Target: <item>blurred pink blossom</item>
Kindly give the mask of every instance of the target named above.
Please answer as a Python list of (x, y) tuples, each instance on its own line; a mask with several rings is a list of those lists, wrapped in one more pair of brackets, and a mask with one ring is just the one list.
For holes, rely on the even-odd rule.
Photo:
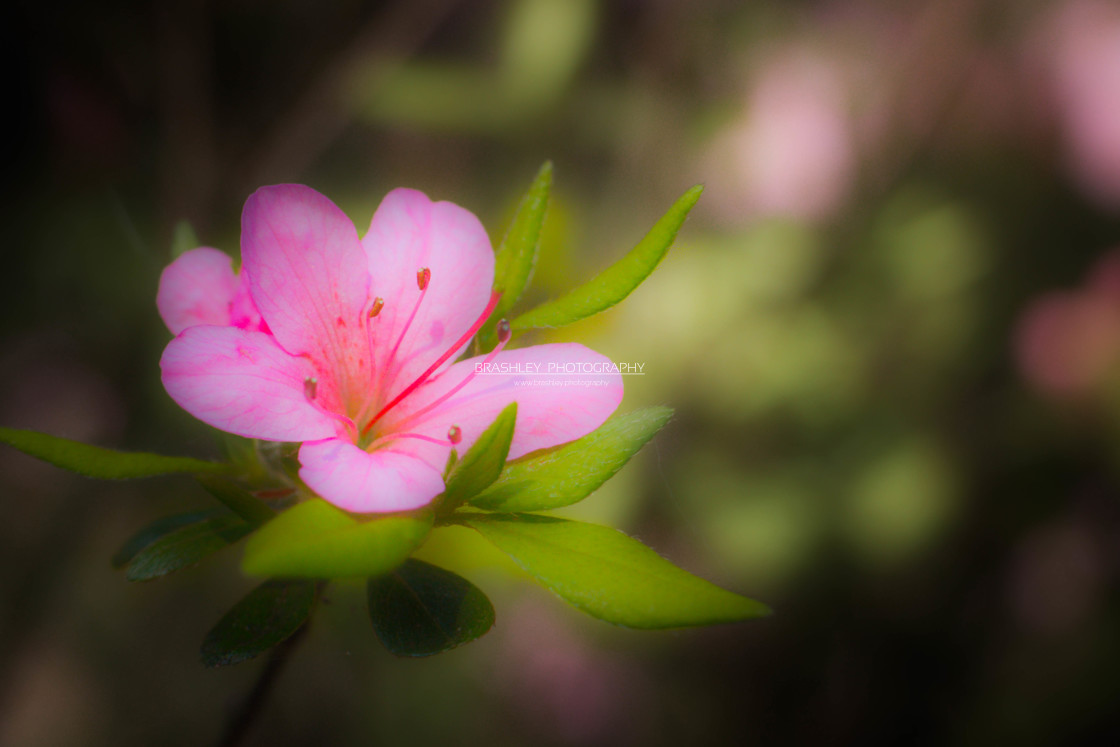
[(825, 218), (840, 208), (848, 192), (854, 169), (854, 137), (848, 111), (846, 83), (832, 62), (806, 50), (795, 48), (780, 51), (763, 62), (756, 76), (741, 116), (714, 140), (708, 154), (709, 173), (717, 188), (712, 191), (717, 209), (730, 219), (761, 215), (777, 215), (809, 220)]
[(1105, 560), (1092, 527), (1083, 520), (1066, 518), (1035, 528), (1020, 542), (1015, 552), (1008, 590), (1010, 606), (1023, 627), (1037, 633), (1060, 633), (1075, 629), (1091, 618), (1094, 610), (1101, 602), (1106, 580)]
[(511, 611), (509, 624), (502, 628), (502, 650), (495, 660), (496, 675), (490, 683), (511, 703), (513, 709), (533, 732), (554, 734), (562, 744), (607, 744), (634, 743), (638, 712), (650, 695), (642, 683), (642, 673), (626, 658), (593, 645), (568, 627), (551, 609), (531, 601), (525, 601)]
[(1035, 300), (1020, 318), (1015, 342), (1019, 365), (1025, 377), (1037, 388), (1051, 395), (1079, 397), (1098, 392), (1118, 369), (1120, 362), (1120, 250), (1116, 250), (1100, 260), (1091, 273), (1084, 287), (1071, 291), (1057, 291), (1046, 294)]
[(1052, 85), (1070, 167), (1085, 191), (1104, 205), (1120, 207), (1120, 4), (1098, 0), (1075, 0), (1064, 4), (1046, 22), (1051, 49)]

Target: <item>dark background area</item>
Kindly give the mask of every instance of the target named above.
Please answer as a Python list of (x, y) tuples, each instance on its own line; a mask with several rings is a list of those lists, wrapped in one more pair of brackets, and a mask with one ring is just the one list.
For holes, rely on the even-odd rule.
[[(251, 735), (250, 744), (1088, 744), (1120, 741), (1120, 512), (1117, 451), (1120, 407), (1120, 9), (1107, 1), (1009, 2), (974, 0), (793, 2), (544, 0), (310, 3), (237, 0), (230, 2), (8, 3), (0, 29), (0, 67), (5, 95), (0, 303), (0, 423), (121, 448), (213, 457), (218, 441), (162, 392), (157, 361), (168, 338), (153, 304), (160, 271), (190, 236), (237, 256), (240, 206), (260, 184), (305, 182), (333, 199), (364, 229), (381, 195), (410, 185), (475, 211), (496, 240), (540, 163), (552, 159), (557, 182), (531, 301), (567, 289), (623, 254), (682, 191), (703, 182), (707, 190), (661, 269), (617, 309), (553, 334), (646, 366), (647, 376), (630, 379), (624, 410), (661, 402), (677, 408), (675, 421), (612, 482), (566, 514), (619, 526), (691, 571), (774, 606), (775, 616), (744, 624), (669, 633), (626, 632), (588, 618), (520, 578), (467, 530), (448, 530), (423, 551), (464, 571), (496, 601), (498, 626), (477, 643), (429, 660), (396, 660), (376, 644), (359, 588), (336, 584)], [(188, 479), (96, 484), (2, 449), (0, 463), (0, 745), (205, 744), (214, 741), (264, 663), (207, 671), (196, 661), (201, 636), (254, 583), (237, 570), (237, 549), (155, 583), (129, 584), (107, 559), (144, 522), (209, 501)]]

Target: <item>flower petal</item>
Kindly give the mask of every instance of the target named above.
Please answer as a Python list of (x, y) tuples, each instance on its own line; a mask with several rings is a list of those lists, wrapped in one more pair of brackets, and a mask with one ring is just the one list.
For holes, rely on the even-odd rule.
[(242, 270), (239, 280), (237, 289), (230, 304), (230, 323), (234, 326), (244, 329), (271, 333), (268, 327), (264, 322), (250, 295), (248, 275)]
[(242, 218), (242, 255), (251, 297), (278, 343), (292, 355), (307, 355), (318, 365), (322, 374), (331, 378), (348, 413), (364, 400), (370, 377), (366, 315), (369, 281), (366, 259), (353, 224), (337, 206), (316, 191), (301, 185), (281, 185), (259, 188), (246, 202)]
[(232, 269), (232, 261), (229, 255), (214, 248), (202, 247), (185, 252), (164, 269), (160, 279), (156, 302), (161, 316), (172, 333), (177, 334), (189, 327), (199, 325), (229, 325), (231, 321), (230, 307), (238, 287), (238, 279)]
[[(542, 345), (500, 352), (492, 362), (493, 366), (522, 371), (518, 373), (479, 372), (449, 398), (430, 409), (426, 409), (473, 373), (486, 359), (482, 356), (460, 362), (407, 398), (383, 427), (383, 433), (409, 432), (444, 440), (451, 425), (459, 426), (463, 441), (456, 447), (462, 455), (509, 402), (518, 401), (517, 420), (508, 458), (513, 459), (535, 450), (571, 441), (595, 430), (615, 411), (623, 396), (622, 378), (609, 359), (579, 344), (567, 343)], [(441, 453), (446, 456), (447, 451), (417, 439), (402, 439), (394, 448), (421, 456), (437, 464)]]
[(337, 420), (311, 403), (304, 394), (304, 380), (316, 373), (311, 361), (289, 355), (267, 334), (225, 326), (195, 326), (187, 329), (169, 343), (161, 357), (162, 381), (172, 399), (194, 416), (215, 427), (245, 437), (281, 441), (299, 441), (334, 436), (340, 426)]
[(405, 511), (425, 506), (445, 489), (440, 471), (417, 457), (390, 449), (380, 449), (367, 453), (347, 440), (332, 438), (323, 440), (304, 442), (298, 455), (301, 463), (300, 476), (309, 487), (330, 503), (346, 510), (359, 513)]
[[(494, 275), (494, 254), (485, 230), (472, 212), (448, 202), (434, 202), (416, 190), (398, 189), (389, 193), (380, 204), (362, 241), (367, 255), (371, 281), (371, 295), (383, 299), (384, 307), (372, 323), (376, 369), (381, 375), (378, 386), (385, 403), (410, 384), (472, 326), (488, 303)], [(423, 267), (430, 269), (430, 281), (414, 319), (400, 338), (420, 296), (416, 272)]]

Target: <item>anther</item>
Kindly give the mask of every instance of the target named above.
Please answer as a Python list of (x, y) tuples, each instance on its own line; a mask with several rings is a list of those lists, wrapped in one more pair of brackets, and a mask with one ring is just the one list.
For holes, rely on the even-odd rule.
[(427, 267), (422, 267), (417, 272), (417, 283), (420, 291), (425, 291), (430, 281), (431, 275), (430, 269)]
[(309, 400), (314, 400), (317, 393), (317, 378), (313, 377), (307, 377), (304, 381), (304, 391), (305, 397)]
[(378, 315), (384, 306), (384, 300), (380, 297), (376, 297), (368, 313), (368, 318), (372, 319)]
[(500, 344), (503, 344), (509, 341), (512, 333), (510, 324), (508, 320), (503, 318), (498, 323), (496, 329), (497, 337)]
[(459, 444), (462, 440), (462, 435), (460, 427), (457, 425), (452, 425), (448, 431), (448, 440), (454, 445)]

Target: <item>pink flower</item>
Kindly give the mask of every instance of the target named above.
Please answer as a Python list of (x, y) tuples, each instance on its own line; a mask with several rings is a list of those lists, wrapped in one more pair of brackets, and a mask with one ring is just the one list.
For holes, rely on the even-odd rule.
[(1097, 262), (1084, 287), (1071, 291), (1053, 291), (1036, 298), (1019, 319), (1015, 342), (1019, 365), (1028, 381), (1042, 391), (1057, 397), (1084, 397), (1104, 392), (1115, 377), (1120, 360), (1120, 251), (1112, 251)]
[[(432, 202), (420, 192), (398, 188), (383, 199), (363, 239), (339, 208), (314, 190), (297, 184), (262, 187), (247, 200), (242, 216), (242, 271), (236, 276), (226, 254), (203, 247), (182, 255), (164, 271), (156, 303), (174, 338), (161, 358), (163, 384), (172, 398), (191, 414), (220, 429), (250, 438), (299, 442), (300, 478), (323, 498), (347, 511), (368, 512), (410, 510), (427, 504), (444, 490), (442, 474), (453, 444), (462, 455), (508, 403), (519, 404), (509, 459), (586, 435), (605, 421), (622, 399), (622, 384), (617, 372), (571, 382), (585, 386), (556, 386), (562, 375), (545, 380), (535, 375), (577, 365), (582, 369), (610, 364), (604, 357), (578, 344), (550, 344), (515, 350), (496, 349), (487, 356), (453, 363), (493, 311), (498, 296), (492, 294), (494, 257), (486, 232), (473, 214), (449, 202)], [(478, 367), (482, 361), (509, 365)]]
[(1120, 11), (1114, 3), (1097, 0), (1076, 0), (1059, 5), (1054, 14), (1045, 17), (1046, 31), (1052, 44), (1053, 93), (1064, 132), (1070, 165), (1085, 190), (1104, 206), (1120, 206)]
[(724, 201), (716, 207), (729, 218), (738, 219), (759, 215), (775, 215), (807, 220), (825, 219), (839, 209), (850, 191), (856, 158), (853, 126), (848, 114), (847, 91), (840, 60), (830, 60), (792, 47), (766, 59), (758, 72), (743, 114), (716, 139), (707, 159), (712, 178), (724, 182), (725, 188), (714, 192)]

